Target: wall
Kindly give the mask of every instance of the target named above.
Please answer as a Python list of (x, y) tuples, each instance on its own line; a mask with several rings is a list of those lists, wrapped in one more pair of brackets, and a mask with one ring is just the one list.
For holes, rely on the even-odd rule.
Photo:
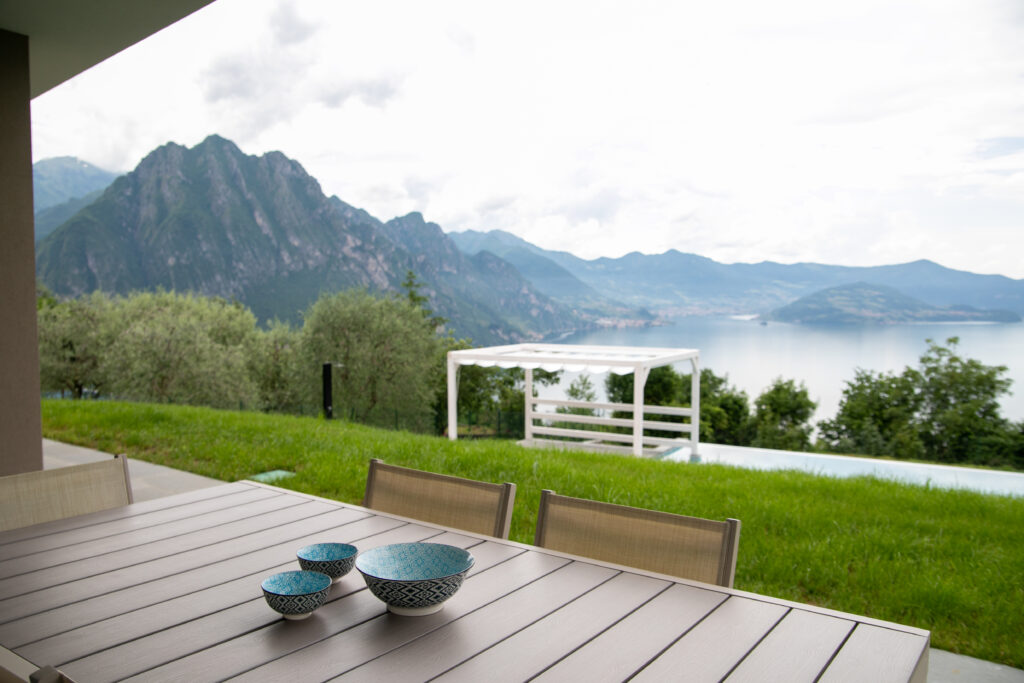
[(31, 155), (31, 136), (28, 37), (0, 29), (0, 177), (0, 476), (42, 468), (39, 365), (36, 324), (34, 230)]

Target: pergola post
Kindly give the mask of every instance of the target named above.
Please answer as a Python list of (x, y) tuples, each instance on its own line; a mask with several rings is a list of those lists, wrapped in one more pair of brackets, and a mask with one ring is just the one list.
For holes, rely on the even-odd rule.
[(692, 370), (691, 383), (691, 457), (697, 458), (698, 454), (700, 419), (700, 379), (699, 358), (690, 358)]
[(457, 395), (458, 389), (457, 376), (458, 366), (451, 352), (447, 353), (447, 384), (448, 428), (448, 438), (453, 441), (457, 439)]
[(644, 390), (646, 381), (650, 370), (646, 367), (637, 367), (634, 371), (633, 423), (633, 456), (642, 456), (643, 452), (643, 432), (644, 410)]
[(529, 442), (533, 437), (533, 411), (534, 405), (532, 400), (533, 396), (533, 368), (527, 368), (523, 371), (525, 375), (524, 396), (524, 439)]
[[(449, 438), (455, 439), (456, 366), (461, 365), (479, 365), (483, 367), (522, 368), (524, 375), (524, 443), (530, 445), (554, 443), (547, 435), (582, 440), (565, 445), (593, 450), (607, 450), (644, 456), (644, 444), (674, 447), (697, 446), (699, 421), (699, 350), (686, 348), (633, 347), (521, 343), (475, 349), (464, 349), (449, 352), (448, 384), (449, 394)], [(623, 397), (622, 403), (598, 404), (617, 411), (633, 410), (633, 420), (609, 419), (593, 417), (566, 420), (582, 423), (584, 428), (573, 428), (545, 422), (551, 415), (536, 406), (563, 406), (578, 403), (550, 398), (540, 399), (534, 396), (534, 372), (537, 368), (552, 371), (562, 370), (575, 371), (582, 369), (597, 373), (634, 374), (634, 392), (632, 405)], [(686, 423), (665, 424), (666, 430), (679, 433), (668, 437), (645, 437), (645, 388), (651, 369), (685, 361), (691, 359), (694, 371), (692, 414), (689, 438)], [(632, 436), (621, 433), (605, 437), (601, 432), (586, 428), (588, 424), (601, 425), (632, 425)], [(652, 412), (685, 419), (691, 410), (681, 406), (656, 408), (652, 406)], [(649, 420), (655, 429), (663, 422), (655, 417)]]

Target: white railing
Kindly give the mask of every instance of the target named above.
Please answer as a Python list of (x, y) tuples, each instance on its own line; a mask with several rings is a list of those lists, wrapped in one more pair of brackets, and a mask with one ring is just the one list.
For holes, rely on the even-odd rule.
[[(529, 442), (573, 448), (581, 448), (629, 453), (634, 452), (635, 437), (633, 431), (636, 424), (634, 418), (604, 417), (602, 411), (634, 414), (633, 404), (595, 402), (534, 398), (526, 401), (526, 437)], [(640, 423), (644, 432), (651, 430), (679, 433), (679, 437), (652, 436), (645, 433), (641, 437), (643, 454), (656, 456), (674, 448), (694, 445), (693, 408), (644, 405), (642, 409), (644, 415), (660, 415), (689, 418), (687, 422), (671, 422), (644, 418)], [(589, 415), (555, 412), (560, 407), (593, 410), (599, 414)], [(576, 425), (627, 428), (629, 432), (602, 431), (571, 426)], [(536, 436), (561, 437), (561, 439), (538, 439)], [(536, 410), (538, 406), (550, 407), (554, 410)]]

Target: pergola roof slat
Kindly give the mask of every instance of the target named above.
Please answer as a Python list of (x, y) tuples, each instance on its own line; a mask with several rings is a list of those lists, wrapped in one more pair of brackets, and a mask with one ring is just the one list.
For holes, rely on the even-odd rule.
[(649, 369), (672, 363), (700, 357), (697, 349), (674, 348), (573, 345), (525, 343), (519, 344), (453, 351), (448, 356), (457, 364), (508, 367), (552, 370), (565, 369), (573, 371), (592, 370), (631, 371), (641, 368)]

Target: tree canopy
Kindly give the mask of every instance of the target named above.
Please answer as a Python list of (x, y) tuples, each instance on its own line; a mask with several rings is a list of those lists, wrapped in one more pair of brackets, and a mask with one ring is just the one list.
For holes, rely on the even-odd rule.
[(848, 452), (900, 458), (918, 458), (942, 462), (1024, 466), (1024, 425), (1012, 425), (1000, 415), (998, 399), (1009, 391), (1011, 383), (1005, 376), (1007, 367), (985, 365), (975, 359), (963, 359), (958, 353), (959, 338), (950, 336), (943, 345), (927, 339), (928, 347), (916, 368), (906, 367), (902, 373), (876, 373), (858, 369), (853, 381), (848, 382), (835, 419), (820, 421), (819, 447), (834, 452)]
[(348, 415), (358, 422), (393, 425), (401, 417), (409, 428), (423, 428), (429, 424), (435, 386), (431, 379), (433, 366), (440, 354), (440, 341), (425, 321), (423, 310), (410, 301), (393, 297), (375, 297), (364, 290), (351, 290), (323, 296), (306, 312), (303, 330), (303, 360), (310, 390), (315, 392), (322, 362), (335, 364), (335, 408), (339, 415)]
[[(438, 333), (444, 322), (427, 309), (415, 273), (407, 273), (405, 295), (377, 296), (361, 289), (323, 295), (306, 311), (301, 329), (277, 321), (262, 330), (248, 308), (223, 299), (168, 292), (138, 293), (123, 298), (99, 293), (61, 301), (41, 287), (37, 296), (41, 388), (79, 398), (110, 396), (145, 401), (315, 414), (321, 407), (320, 369), (325, 362), (334, 363), (334, 405), (337, 416), (376, 425), (442, 433), (447, 424), (446, 352), (472, 346), (472, 341)], [(991, 366), (960, 356), (956, 336), (939, 345), (930, 339), (917, 367), (883, 373), (859, 369), (845, 387), (836, 416), (818, 422), (817, 451), (1024, 468), (1024, 423), (1011, 423), (1000, 415), (999, 399), (1011, 389), (1006, 366)], [(804, 385), (779, 377), (753, 401), (707, 367), (700, 372), (700, 441), (791, 450), (810, 450), (815, 404)], [(459, 415), (508, 415), (506, 422), (522, 421), (524, 381), (524, 370), (461, 366), (459, 376)], [(689, 407), (692, 377), (664, 365), (651, 371), (645, 386), (645, 404)], [(633, 374), (607, 376), (604, 390), (611, 403), (633, 403)], [(596, 393), (590, 377), (582, 374), (567, 388), (569, 399), (593, 401)], [(559, 382), (559, 374), (535, 370), (535, 385)], [(592, 408), (571, 408), (561, 414), (590, 414)], [(681, 417), (658, 416), (659, 420), (682, 421)]]

